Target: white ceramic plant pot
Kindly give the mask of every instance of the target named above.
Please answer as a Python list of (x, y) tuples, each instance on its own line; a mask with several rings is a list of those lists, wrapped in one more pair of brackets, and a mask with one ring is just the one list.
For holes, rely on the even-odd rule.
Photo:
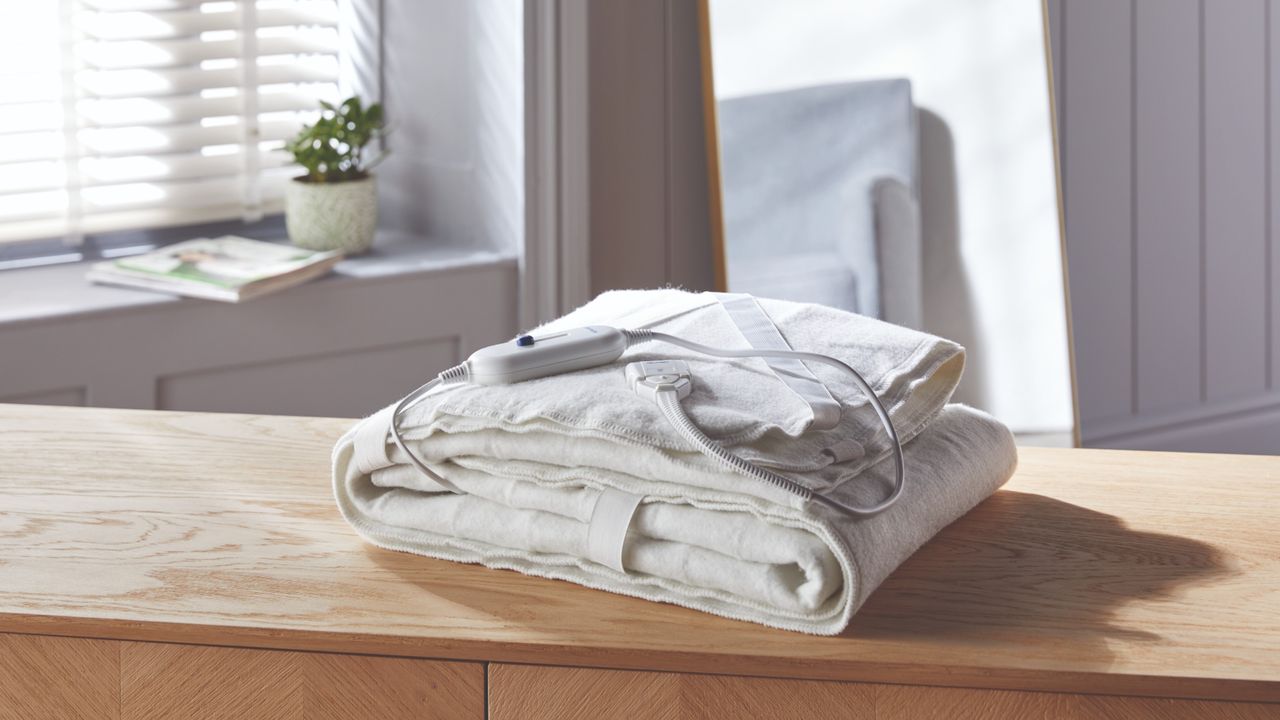
[(331, 183), (315, 183), (292, 180), (286, 184), (286, 228), (291, 241), (299, 247), (318, 250), (339, 250), (347, 254), (358, 254), (368, 250), (373, 241), (377, 218), (376, 178), (370, 176), (360, 180)]

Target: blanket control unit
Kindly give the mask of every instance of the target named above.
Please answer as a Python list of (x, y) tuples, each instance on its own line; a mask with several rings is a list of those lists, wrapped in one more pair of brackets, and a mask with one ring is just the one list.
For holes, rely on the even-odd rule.
[(476, 351), (467, 361), (470, 381), (482, 385), (508, 384), (605, 365), (617, 361), (628, 346), (627, 337), (618, 329), (606, 326), (587, 326), (538, 336), (523, 335), (513, 341), (489, 346)]

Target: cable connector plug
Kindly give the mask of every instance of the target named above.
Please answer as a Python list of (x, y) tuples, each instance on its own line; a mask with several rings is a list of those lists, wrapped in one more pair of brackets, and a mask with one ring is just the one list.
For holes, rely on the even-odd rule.
[(626, 366), (626, 376), (628, 383), (640, 396), (656, 402), (660, 392), (675, 392), (678, 400), (688, 396), (692, 390), (691, 373), (686, 362), (680, 360), (634, 361)]

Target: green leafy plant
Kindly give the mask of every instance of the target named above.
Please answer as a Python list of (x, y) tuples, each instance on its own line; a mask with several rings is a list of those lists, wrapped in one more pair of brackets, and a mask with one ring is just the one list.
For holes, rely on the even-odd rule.
[(368, 171), (385, 157), (384, 153), (366, 162), (365, 149), (372, 141), (385, 133), (383, 106), (378, 102), (365, 108), (358, 96), (353, 96), (336, 105), (321, 101), (322, 115), (316, 122), (303, 128), (293, 141), (285, 147), (308, 173), (296, 179), (307, 182), (332, 183), (359, 180), (368, 176)]

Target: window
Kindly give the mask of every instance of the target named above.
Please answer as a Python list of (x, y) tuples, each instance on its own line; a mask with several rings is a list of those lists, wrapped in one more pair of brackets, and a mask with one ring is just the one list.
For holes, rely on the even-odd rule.
[(338, 44), (336, 0), (251, 0), (212, 2), (193, 0), (35, 0), (10, 4), (0, 32), (0, 243), (62, 236), (74, 242), (89, 233), (241, 219), (254, 220), (281, 210), (284, 181), (294, 173), (281, 146), (314, 114), (320, 100), (337, 100)]

